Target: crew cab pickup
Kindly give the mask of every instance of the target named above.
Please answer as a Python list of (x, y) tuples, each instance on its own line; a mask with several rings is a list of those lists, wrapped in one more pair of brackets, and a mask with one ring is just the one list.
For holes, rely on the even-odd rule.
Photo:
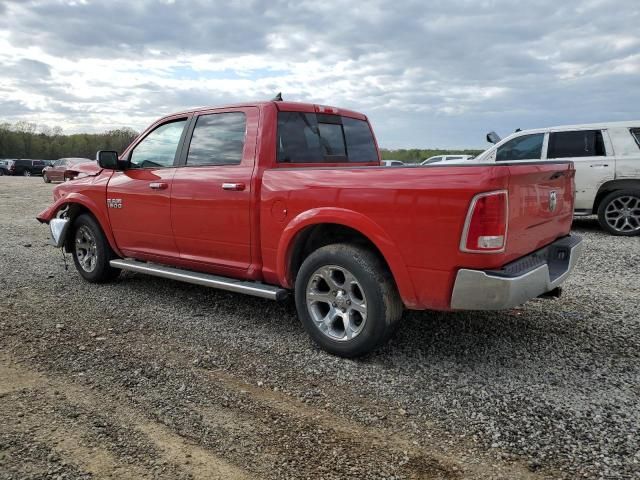
[(98, 151), (96, 171), (55, 187), (53, 205), (38, 215), (38, 220), (50, 225), (53, 244), (71, 253), (78, 272), (88, 282), (106, 282), (126, 270), (279, 300), (293, 291), (302, 326), (320, 346), (333, 354), (350, 357), (365, 354), (385, 342), (406, 309), (463, 310), (494, 310), (510, 308), (557, 290), (574, 266), (581, 249), (581, 238), (570, 235), (574, 193), (574, 169), (571, 161), (456, 165), (436, 164), (422, 168), (384, 168), (367, 116), (349, 110), (311, 104), (273, 101), (187, 111), (162, 118), (149, 127), (120, 155), (111, 151)]

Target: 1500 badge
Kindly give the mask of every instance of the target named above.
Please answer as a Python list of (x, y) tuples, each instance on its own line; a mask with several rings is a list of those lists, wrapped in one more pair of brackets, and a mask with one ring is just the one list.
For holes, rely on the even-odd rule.
[(122, 199), (116, 198), (107, 198), (107, 204), (108, 208), (115, 208), (119, 209), (122, 208)]

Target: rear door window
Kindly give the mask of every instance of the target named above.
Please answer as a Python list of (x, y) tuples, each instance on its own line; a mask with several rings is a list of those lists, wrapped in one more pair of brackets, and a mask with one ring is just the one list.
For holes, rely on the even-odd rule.
[(369, 125), (366, 121), (335, 115), (295, 112), (278, 112), (277, 159), (278, 163), (328, 163), (351, 162), (378, 162), (378, 155), (374, 140)]
[(523, 135), (512, 139), (500, 146), (497, 150), (496, 161), (532, 160), (541, 160), (542, 148), (544, 140), (544, 133), (539, 134), (535, 134)]
[(202, 115), (198, 117), (189, 147), (186, 163), (187, 166), (222, 165), (237, 165), (241, 163), (245, 139), (246, 125), (246, 115), (242, 112), (226, 112), (224, 113)]
[(551, 159), (600, 156), (605, 156), (606, 154), (602, 133), (600, 130), (583, 130), (585, 131), (553, 132), (550, 134), (547, 158)]

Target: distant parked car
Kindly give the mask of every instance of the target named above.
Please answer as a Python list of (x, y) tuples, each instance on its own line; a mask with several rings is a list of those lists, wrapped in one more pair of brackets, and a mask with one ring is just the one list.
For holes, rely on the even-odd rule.
[(80, 164), (87, 163), (96, 163), (93, 160), (85, 158), (62, 158), (55, 161), (53, 166), (46, 167), (43, 171), (43, 179), (45, 183), (58, 182), (66, 181), (74, 178), (78, 175), (79, 171), (77, 168)]
[(405, 166), (405, 163), (401, 161), (397, 160), (383, 160), (382, 162), (382, 166), (391, 167)]
[(4, 159), (6, 160), (0, 160), (0, 176), (7, 175), (12, 175), (11, 168), (13, 165), (14, 160), (8, 159)]
[(42, 171), (45, 166), (44, 161), (38, 160), (16, 159), (18, 160), (13, 160), (9, 168), (10, 175), (30, 176), (37, 175), (41, 175)]
[(439, 155), (437, 156), (433, 156), (426, 159), (419, 164), (422, 165), (426, 165), (435, 163), (455, 161), (457, 162), (470, 160), (475, 157), (471, 155)]

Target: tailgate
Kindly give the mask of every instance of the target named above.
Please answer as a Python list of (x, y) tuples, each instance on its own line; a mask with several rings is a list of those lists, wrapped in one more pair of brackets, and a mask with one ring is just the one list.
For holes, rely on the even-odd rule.
[(516, 258), (527, 254), (552, 242), (558, 238), (569, 234), (573, 217), (574, 189), (574, 168), (571, 162), (547, 162), (532, 164), (509, 164), (509, 219), (507, 243), (507, 255), (511, 258)]

